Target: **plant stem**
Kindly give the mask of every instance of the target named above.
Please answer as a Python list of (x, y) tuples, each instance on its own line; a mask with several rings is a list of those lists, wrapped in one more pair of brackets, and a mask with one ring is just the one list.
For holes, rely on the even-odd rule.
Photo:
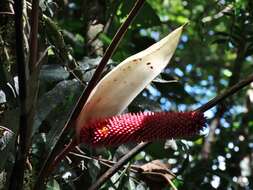
[(134, 148), (130, 151), (124, 156), (114, 165), (103, 174), (88, 190), (95, 190), (97, 189), (107, 180), (115, 173), (125, 164), (141, 151), (147, 147), (150, 143), (151, 142), (144, 142), (139, 144)]
[(37, 98), (38, 82), (37, 83), (34, 81), (38, 81), (38, 70), (35, 66), (37, 61), (37, 56), (38, 44), (37, 40), (38, 28), (39, 0), (33, 0), (32, 6), (31, 19), (31, 23), (30, 44), (29, 48), (30, 50), (29, 65), (25, 62), (24, 33), (23, 15), (24, 0), (18, 0), (14, 2), (15, 14), (15, 19), (16, 41), (16, 55), (18, 71), (19, 87), (20, 111), (19, 136), (19, 140), (17, 144), (17, 150), (16, 159), (11, 176), (11, 182), (9, 188), (15, 190), (23, 189), (24, 174), (25, 170), (25, 166), (30, 145), (34, 114), (35, 114), (35, 109)]
[(27, 93), (27, 77), (25, 61), (24, 42), (23, 18), (23, 7), (24, 3), (23, 0), (15, 0), (14, 4), (15, 16), (15, 22), (16, 44), (16, 59), (18, 71), (19, 91), (20, 108), (19, 133), (19, 142), (17, 142), (17, 151), (15, 161), (10, 180), (9, 190), (19, 190), (23, 189), (23, 183), (25, 166), (27, 153), (26, 149), (27, 135), (28, 118), (26, 113), (27, 111), (26, 101)]
[(33, 0), (32, 3), (31, 20), (31, 24), (30, 43), (30, 53), (29, 62), (30, 72), (33, 72), (36, 66), (37, 61), (38, 47), (38, 42), (37, 38), (38, 32), (38, 26), (39, 20), (38, 22), (39, 10), (39, 0)]
[(75, 138), (73, 141), (72, 141), (66, 146), (65, 147), (57, 156), (49, 167), (48, 170), (49, 173), (53, 172), (53, 171), (58, 164), (59, 164), (61, 160), (63, 160), (66, 155), (78, 145), (77, 141), (76, 140)]
[(125, 21), (121, 26), (115, 35), (105, 53), (99, 64), (88, 85), (85, 90), (84, 90), (75, 107), (59, 136), (58, 140), (52, 149), (43, 165), (35, 185), (34, 189), (38, 190), (39, 189), (43, 188), (45, 178), (47, 178), (50, 174), (49, 168), (53, 168), (50, 166), (53, 162), (59, 151), (59, 150), (63, 145), (62, 139), (64, 139), (66, 134), (66, 132), (69, 128), (74, 127), (76, 119), (81, 111), (83, 106), (86, 102), (91, 92), (99, 80), (104, 69), (108, 61), (114, 52), (128, 28), (131, 23), (144, 3), (146, 1), (144, 0), (137, 0), (133, 8)]
[[(125, 164), (129, 161), (137, 154), (148, 146), (152, 142), (144, 142), (139, 144), (124, 156), (120, 159), (118, 161), (114, 166), (109, 169), (88, 189), (91, 190), (96, 190), (100, 187), (113, 175)], [(252, 82), (253, 82), (253, 75), (251, 75), (237, 83), (223, 93), (214, 98), (208, 102), (197, 109), (195, 111), (205, 112), (218, 104), (228, 97), (229, 97), (238, 91)]]

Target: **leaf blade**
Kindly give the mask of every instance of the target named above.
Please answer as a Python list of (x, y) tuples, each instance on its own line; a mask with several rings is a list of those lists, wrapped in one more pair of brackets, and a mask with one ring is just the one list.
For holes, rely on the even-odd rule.
[(172, 32), (164, 38), (158, 42), (154, 44), (148, 48), (126, 59), (122, 62), (110, 72), (96, 85), (78, 117), (76, 125), (77, 130), (77, 134), (79, 134), (79, 130), (88, 120), (96, 118), (115, 115), (121, 113), (142, 90), (165, 68), (170, 60), (174, 53), (180, 38), (183, 29), (183, 25)]

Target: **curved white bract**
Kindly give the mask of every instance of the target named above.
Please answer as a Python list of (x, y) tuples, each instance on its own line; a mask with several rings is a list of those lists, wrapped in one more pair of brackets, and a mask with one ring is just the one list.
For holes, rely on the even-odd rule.
[(77, 135), (79, 135), (79, 131), (81, 127), (84, 127), (86, 122), (91, 119), (115, 115), (121, 113), (142, 90), (164, 69), (170, 60), (176, 48), (180, 38), (183, 29), (183, 25), (175, 30), (167, 36), (158, 42), (154, 44), (145, 50), (138, 53), (128, 58), (122, 62), (104, 77), (96, 86), (91, 93), (78, 118), (76, 125)]

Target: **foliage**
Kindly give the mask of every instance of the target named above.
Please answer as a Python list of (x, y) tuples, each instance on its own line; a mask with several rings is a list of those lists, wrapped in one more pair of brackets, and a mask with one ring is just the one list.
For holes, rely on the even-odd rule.
[[(125, 58), (146, 48), (166, 35), (174, 29), (188, 21), (190, 22), (183, 33), (180, 43), (170, 64), (159, 77), (150, 84), (132, 103), (125, 112), (150, 111), (186, 111), (195, 109), (248, 75), (252, 73), (253, 61), (253, 4), (252, 0), (202, 1), (178, 0), (148, 0), (142, 8), (123, 39), (108, 65), (104, 74)], [(39, 53), (42, 58), (39, 78), (40, 82), (32, 135), (32, 142), (25, 177), (25, 188), (29, 190), (33, 186), (45, 158), (56, 141), (78, 98), (90, 79), (104, 51), (111, 41), (116, 31), (124, 21), (135, 1), (134, 0), (122, 1), (109, 0), (105, 1), (91, 1), (69, 0), (63, 1), (41, 0), (40, 4), (41, 14), (39, 24)], [(208, 119), (208, 127), (199, 138), (193, 139), (159, 142), (155, 142), (132, 159), (130, 163), (105, 183), (101, 189), (150, 189), (153, 187), (167, 189), (173, 188), (162, 177), (152, 176), (150, 172), (140, 175), (139, 168), (153, 160), (159, 160), (173, 173), (178, 177), (172, 177), (174, 186), (180, 189), (252, 189), (253, 161), (253, 120), (253, 90), (252, 84), (220, 105), (204, 113)], [(13, 28), (14, 19), (13, 14), (9, 14), (13, 5), (8, 1), (4, 1), (0, 3), (0, 183), (0, 189), (8, 189), (11, 173), (15, 158), (16, 139), (18, 134), (19, 112), (17, 70), (15, 53), (15, 32)], [(133, 143), (117, 147), (94, 149), (82, 144), (64, 159), (50, 177), (46, 189), (86, 189), (115, 162), (133, 148)], [(27, 1), (27, 13), (26, 20), (30, 20), (31, 8)], [(71, 136), (70, 133), (66, 139), (66, 143)]]

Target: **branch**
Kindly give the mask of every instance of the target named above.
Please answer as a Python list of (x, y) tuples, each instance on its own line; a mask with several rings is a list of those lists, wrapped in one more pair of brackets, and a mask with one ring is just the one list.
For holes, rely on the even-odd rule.
[(145, 1), (146, 0), (137, 0), (133, 8), (125, 21), (121, 26), (114, 37), (110, 45), (107, 49), (96, 70), (93, 76), (85, 90), (84, 90), (68, 120), (63, 129), (59, 135), (58, 140), (52, 149), (43, 165), (35, 185), (34, 189), (38, 190), (42, 188), (44, 184), (44, 180), (50, 175), (49, 171), (51, 167), (50, 165), (54, 162), (54, 158), (58, 155), (59, 150), (63, 145), (63, 140), (66, 134), (67, 130), (75, 125), (75, 121), (79, 114), (83, 106), (86, 102), (92, 90), (95, 86), (99, 80), (104, 69), (108, 61), (114, 52), (129, 26), (135, 17)]
[[(116, 162), (114, 161), (112, 161), (105, 159), (95, 157), (91, 157), (87, 156), (86, 155), (81, 153), (81, 154), (74, 152), (69, 152), (69, 155), (72, 155), (78, 158), (89, 160), (95, 160), (99, 162), (103, 165), (109, 168), (113, 166), (112, 165), (116, 164)], [(133, 163), (130, 167), (130, 171), (135, 173), (139, 173), (143, 172), (143, 169), (138, 165), (133, 165)], [(126, 166), (123, 167), (126, 168)]]
[(234, 85), (228, 89), (223, 93), (214, 98), (205, 104), (200, 107), (201, 108), (196, 109), (196, 111), (204, 112), (210, 109), (220, 103), (224, 100), (232, 95), (243, 88), (244, 87), (250, 84), (253, 80), (253, 75), (251, 75), (247, 77)]
[(25, 60), (24, 43), (23, 17), (23, 7), (24, 3), (23, 0), (15, 0), (14, 6), (15, 12), (15, 22), (16, 44), (16, 58), (18, 71), (19, 89), (20, 110), (19, 133), (20, 137), (19, 140), (19, 144), (17, 144), (17, 151), (14, 165), (10, 180), (9, 190), (19, 190), (23, 189), (24, 172), (25, 168), (26, 156), (27, 128), (28, 122), (28, 118), (26, 113), (27, 109), (26, 105), (27, 89), (27, 77)]
[(115, 173), (125, 164), (141, 151), (146, 148), (149, 144), (152, 144), (149, 142), (144, 142), (139, 144), (124, 156), (112, 167), (105, 172), (88, 190), (95, 190), (99, 189), (99, 187)]
[[(89, 189), (90, 190), (96, 190), (100, 187), (125, 164), (129, 161), (137, 154), (149, 145), (152, 142), (144, 142), (139, 144), (128, 153), (124, 156), (112, 167), (105, 172)], [(237, 83), (223, 93), (214, 98), (208, 102), (197, 109), (195, 111), (205, 112), (218, 104), (228, 97), (229, 97), (238, 91), (252, 82), (253, 82), (253, 75), (251, 75)]]

